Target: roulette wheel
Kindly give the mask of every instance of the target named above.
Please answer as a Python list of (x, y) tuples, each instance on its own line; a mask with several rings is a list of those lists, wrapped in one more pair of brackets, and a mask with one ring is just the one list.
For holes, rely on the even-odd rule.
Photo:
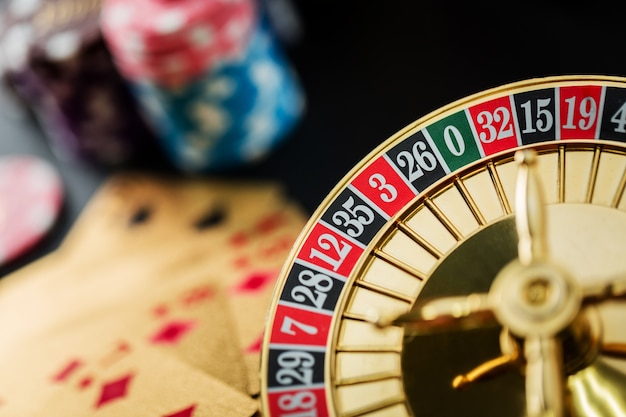
[(267, 319), (261, 362), (261, 403), (265, 417), (448, 416), (621, 416), (626, 415), (626, 334), (621, 324), (626, 317), (623, 302), (626, 286), (626, 78), (603, 76), (555, 76), (517, 82), (474, 94), (424, 116), (381, 143), (340, 181), (310, 218), (284, 265)]

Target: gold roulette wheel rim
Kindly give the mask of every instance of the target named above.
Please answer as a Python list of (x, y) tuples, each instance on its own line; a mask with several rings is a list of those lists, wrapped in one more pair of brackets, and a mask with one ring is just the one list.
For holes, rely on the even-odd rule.
[[(626, 78), (599, 76), (562, 76), (527, 80), (487, 90), (449, 104), (412, 123), (382, 143), (353, 168), (327, 196), (306, 225), (283, 267), (270, 309), (262, 352), (261, 375), (263, 415), (274, 417), (419, 415), (447, 415), (442, 404), (459, 403), (449, 413), (471, 410), (453, 397), (438, 398), (430, 409), (412, 398), (414, 389), (405, 368), (410, 369), (408, 349), (415, 339), (399, 327), (379, 329), (371, 323), (372, 313), (399, 314), (410, 310), (430, 285), (446, 279), (429, 281), (463, 247), (479, 241), (479, 248), (497, 239), (507, 227), (511, 244), (511, 220), (514, 216), (514, 186), (517, 167), (512, 161), (515, 150), (528, 148), (537, 151), (540, 162), (539, 177), (550, 185), (547, 200), (550, 217), (556, 217), (557, 235), (570, 227), (559, 219), (580, 216), (591, 219), (617, 216), (619, 225), (626, 206), (623, 200), (626, 147)], [(506, 376), (510, 381), (494, 386), (516, 387), (506, 401), (490, 401), (502, 393), (486, 391), (481, 400), (510, 407), (494, 411), (525, 415), (518, 373)], [(492, 268), (500, 270), (513, 254), (507, 253)], [(429, 295), (446, 296), (448, 286), (443, 284)], [(485, 291), (496, 273), (488, 272), (480, 290)], [(483, 388), (471, 388), (460, 395), (471, 396)], [(474, 329), (470, 333), (482, 343), (484, 335)], [(586, 213), (590, 207), (607, 207), (607, 216), (602, 209)], [(556, 250), (565, 241), (561, 239), (551, 247)], [(603, 235), (615, 236), (609, 226)], [(488, 356), (503, 347), (497, 343)], [(436, 352), (437, 344), (423, 344)], [(417, 377), (418, 381), (430, 381), (432, 377)], [(451, 292), (467, 291), (466, 285)], [(556, 207), (567, 207), (564, 214)]]

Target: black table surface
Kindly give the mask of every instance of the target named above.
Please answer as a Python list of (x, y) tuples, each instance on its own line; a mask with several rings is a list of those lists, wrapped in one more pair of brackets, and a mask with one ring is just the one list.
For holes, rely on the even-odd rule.
[[(494, 1), (454, 2), (425, 0), (419, 1), (303, 1), (292, 3), (300, 19), (304, 35), (296, 42), (284, 45), (290, 60), (301, 79), (307, 98), (307, 113), (287, 140), (259, 164), (220, 175), (226, 178), (275, 180), (283, 184), (289, 195), (311, 214), (347, 172), (381, 142), (409, 123), (446, 104), (485, 89), (529, 78), (573, 74), (626, 75), (626, 55), (623, 16), (602, 2), (575, 4), (563, 1), (498, 2)], [(65, 185), (65, 206), (60, 220), (46, 239), (25, 256), (0, 268), (1, 277), (54, 250), (59, 244), (86, 203), (103, 181), (115, 171), (58, 160), (49, 148), (44, 134), (6, 91), (0, 91), (0, 155), (23, 153), (40, 156), (53, 163), (59, 170)], [(167, 164), (156, 163), (146, 169), (169, 171)]]

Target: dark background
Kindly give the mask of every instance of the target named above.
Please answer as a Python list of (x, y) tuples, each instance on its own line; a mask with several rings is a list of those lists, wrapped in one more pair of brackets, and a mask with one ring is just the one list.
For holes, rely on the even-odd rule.
[[(293, 1), (291, 3), (301, 21), (302, 36), (283, 46), (300, 77), (307, 96), (307, 112), (295, 131), (271, 156), (258, 165), (219, 175), (225, 177), (277, 180), (284, 184), (290, 196), (311, 213), (340, 179), (379, 143), (409, 123), (450, 102), (491, 87), (534, 77), (576, 74), (626, 75), (626, 38), (623, 14), (598, 1), (581, 5), (553, 1), (535, 2), (457, 1)], [(6, 92), (0, 93), (0, 154), (25, 153), (42, 156), (58, 167), (66, 188), (65, 206), (60, 220), (51, 234), (25, 257), (0, 268), (0, 277), (55, 249), (93, 193), (111, 171), (55, 159), (38, 127)], [(169, 166), (157, 162), (148, 169), (170, 172)]]

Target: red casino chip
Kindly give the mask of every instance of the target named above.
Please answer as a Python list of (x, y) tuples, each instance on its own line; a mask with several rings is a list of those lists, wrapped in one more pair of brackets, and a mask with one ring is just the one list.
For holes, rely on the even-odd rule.
[(63, 188), (61, 179), (54, 167), (45, 161), (37, 157), (22, 155), (0, 157), (0, 266), (24, 254), (42, 239), (51, 229), (59, 215), (63, 200)]
[(175, 1), (153, 0), (105, 0), (102, 5), (102, 16), (101, 21), (104, 38), (122, 73), (128, 78), (135, 80), (146, 79), (167, 84), (169, 80), (182, 78), (188, 80), (242, 53), (253, 30), (256, 19), (256, 6), (253, 0), (181, 0)]

